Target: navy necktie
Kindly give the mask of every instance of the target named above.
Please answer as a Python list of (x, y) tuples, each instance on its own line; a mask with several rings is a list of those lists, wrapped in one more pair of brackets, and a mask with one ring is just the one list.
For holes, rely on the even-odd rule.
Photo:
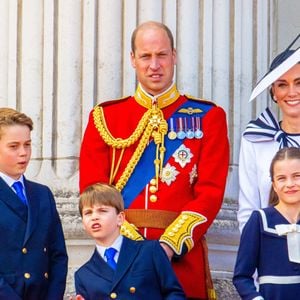
[(16, 181), (12, 186), (16, 192), (17, 195), (20, 199), (24, 205), (27, 205), (27, 200), (23, 191), (23, 185), (20, 181)]
[(107, 264), (114, 270), (115, 270), (117, 265), (115, 259), (114, 261), (114, 257), (117, 252), (117, 250), (113, 248), (107, 248), (104, 253), (104, 257), (105, 256), (107, 260)]

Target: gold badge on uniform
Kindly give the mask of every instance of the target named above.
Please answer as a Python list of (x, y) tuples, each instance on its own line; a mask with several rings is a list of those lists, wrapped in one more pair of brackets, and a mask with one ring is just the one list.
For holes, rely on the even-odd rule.
[(187, 108), (182, 108), (179, 110), (177, 111), (180, 113), (189, 114), (187, 115), (192, 115), (196, 113), (199, 113), (204, 112), (202, 110), (198, 108), (189, 107)]

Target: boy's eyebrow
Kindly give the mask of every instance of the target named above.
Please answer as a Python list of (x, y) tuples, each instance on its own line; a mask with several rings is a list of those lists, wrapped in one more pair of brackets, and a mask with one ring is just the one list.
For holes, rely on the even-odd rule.
[(90, 210), (94, 209), (98, 210), (101, 209), (99, 210), (103, 209), (107, 209), (111, 206), (106, 205), (102, 205), (96, 206), (98, 205), (94, 206), (96, 205), (92, 206), (84, 206), (82, 210), (84, 211), (85, 210)]
[(95, 208), (98, 210), (105, 210), (110, 208), (110, 206), (109, 206), (102, 205)]
[(92, 210), (92, 208), (90, 207), (85, 207), (81, 210), (84, 211)]

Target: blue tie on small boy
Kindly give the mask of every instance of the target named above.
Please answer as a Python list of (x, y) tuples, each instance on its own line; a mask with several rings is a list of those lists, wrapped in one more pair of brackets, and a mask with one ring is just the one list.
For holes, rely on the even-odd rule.
[(105, 256), (107, 260), (107, 264), (114, 270), (116, 269), (117, 265), (115, 260), (114, 259), (115, 255), (117, 252), (117, 250), (116, 249), (111, 247), (112, 248), (107, 248), (105, 251), (104, 256)]

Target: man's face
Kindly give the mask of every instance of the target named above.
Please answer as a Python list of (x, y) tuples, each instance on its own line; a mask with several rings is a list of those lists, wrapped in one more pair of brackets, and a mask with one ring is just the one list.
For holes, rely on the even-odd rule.
[(11, 126), (3, 126), (1, 130), (0, 147), (0, 171), (13, 178), (17, 180), (25, 172), (30, 159), (31, 153), (31, 133), (29, 128), (25, 125), (13, 125)]
[(135, 43), (135, 52), (131, 54), (131, 59), (132, 65), (136, 70), (137, 79), (145, 91), (152, 95), (157, 95), (163, 92), (171, 86), (174, 73), (174, 67), (176, 63), (176, 51), (171, 46), (170, 40), (166, 32), (162, 28), (154, 27), (147, 27), (139, 30), (136, 36)]

